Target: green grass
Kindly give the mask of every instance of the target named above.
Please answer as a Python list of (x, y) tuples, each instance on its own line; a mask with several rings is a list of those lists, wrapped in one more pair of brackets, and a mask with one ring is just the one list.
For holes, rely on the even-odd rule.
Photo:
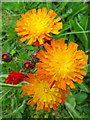
[[(29, 97), (21, 95), (22, 91), (20, 88), (21, 84), (25, 84), (23, 82), (16, 86), (10, 85), (6, 85), (4, 81), (4, 80), (10, 71), (19, 71), (27, 73), (29, 72), (22, 67), (23, 62), (26, 60), (32, 60), (31, 55), (34, 51), (39, 50), (39, 47), (34, 47), (30, 45), (30, 46), (20, 42), (19, 38), (14, 30), (16, 21), (19, 19), (21, 14), (34, 8), (40, 8), (44, 7), (48, 8), (48, 10), (52, 9), (57, 12), (58, 16), (62, 18), (63, 25), (63, 29), (62, 29), (60, 34), (58, 35), (53, 35), (53, 38), (57, 40), (61, 38), (65, 38), (67, 43), (71, 41), (75, 42), (75, 43), (79, 44), (78, 50), (79, 49), (85, 51), (87, 55), (89, 54), (88, 41), (88, 35), (90, 32), (88, 25), (88, 9), (89, 5), (88, 3), (72, 2), (61, 2), (63, 3), (57, 2), (10, 2), (12, 3), (8, 2), (6, 3), (2, 3), (2, 35), (0, 39), (2, 39), (2, 53), (6, 52), (10, 53), (13, 57), (13, 60), (10, 62), (2, 62), (1, 60), (0, 64), (2, 64), (2, 76), (1, 74), (2, 79), (0, 83), (0, 87), (2, 84), (2, 94), (0, 98), (0, 101), (2, 101), (2, 117), (5, 118), (11, 118), (9, 119), (16, 118), (14, 119), (21, 118), (26, 119), (35, 118), (39, 119), (40, 118), (44, 118), (42, 119), (49, 118), (55, 119), (57, 118), (62, 119), (67, 118), (71, 118), (73, 119), (78, 118), (87, 119), (88, 117), (88, 104), (90, 101), (88, 97), (89, 92), (90, 94), (90, 89), (88, 85), (90, 81), (90, 64), (85, 67), (84, 69), (88, 71), (88, 72), (84, 79), (82, 84), (76, 84), (76, 88), (71, 90), (71, 93), (66, 96), (68, 96), (68, 100), (64, 105), (60, 105), (56, 111), (52, 110), (48, 112), (42, 111), (44, 110), (36, 111), (36, 106), (32, 107), (27, 104), (27, 101), (31, 98)], [(33, 69), (29, 70), (34, 73), (35, 69), (34, 67)]]

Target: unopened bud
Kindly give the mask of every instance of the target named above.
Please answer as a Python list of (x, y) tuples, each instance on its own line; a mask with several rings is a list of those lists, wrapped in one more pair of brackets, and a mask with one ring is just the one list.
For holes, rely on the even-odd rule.
[(34, 57), (36, 57), (38, 53), (38, 51), (36, 51), (31, 55)]
[(33, 67), (33, 63), (30, 61), (26, 61), (23, 63), (23, 67), (27, 69), (31, 69)]
[(2, 56), (2, 61), (9, 62), (12, 60), (12, 56), (8, 53), (3, 53)]

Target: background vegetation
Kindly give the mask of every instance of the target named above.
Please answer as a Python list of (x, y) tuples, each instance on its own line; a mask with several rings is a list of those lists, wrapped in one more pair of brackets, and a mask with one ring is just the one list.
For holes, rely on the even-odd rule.
[[(63, 3), (57, 2), (10, 2), (12, 3), (8, 2), (6, 3), (2, 3), (2, 37), (0, 37), (1, 40), (2, 38), (2, 53), (6, 52), (10, 53), (13, 57), (13, 58), (11, 62), (0, 62), (2, 65), (2, 73), (0, 77), (2, 77), (2, 79), (0, 83), (0, 87), (2, 84), (2, 90), (0, 100), (2, 103), (2, 117), (5, 118), (16, 118), (14, 119), (21, 118), (25, 119), (36, 118), (36, 119), (43, 118), (41, 119), (50, 118), (54, 119), (58, 118), (60, 119), (67, 118), (71, 118), (73, 119), (78, 118), (87, 119), (88, 117), (88, 105), (90, 101), (89, 97), (88, 96), (90, 92), (90, 88), (89, 88), (88, 84), (90, 81), (90, 64), (86, 65), (84, 69), (88, 71), (88, 72), (84, 79), (82, 84), (76, 84), (76, 88), (71, 90), (71, 92), (68, 96), (68, 101), (66, 101), (64, 105), (60, 105), (57, 110), (53, 110), (46, 112), (42, 110), (38, 111), (35, 110), (36, 106), (32, 107), (27, 104), (27, 101), (31, 98), (29, 97), (21, 94), (22, 90), (20, 89), (20, 85), (25, 83), (23, 82), (15, 86), (6, 84), (5, 83), (4, 81), (10, 71), (18, 71), (28, 73), (29, 71), (25, 69), (22, 65), (24, 61), (28, 60), (32, 60), (31, 54), (35, 51), (40, 49), (38, 48), (40, 47), (35, 47), (31, 45), (24, 45), (26, 44), (19, 42), (19, 38), (14, 30), (16, 21), (19, 19), (21, 14), (26, 12), (34, 8), (40, 8), (44, 7), (48, 8), (48, 10), (52, 9), (57, 12), (58, 16), (62, 18), (63, 25), (63, 29), (61, 30), (61, 34), (57, 35), (53, 35), (53, 37), (57, 40), (61, 38), (65, 38), (67, 43), (71, 41), (78, 43), (79, 45), (78, 49), (84, 50), (87, 55), (89, 54), (88, 41), (88, 35), (90, 32), (88, 25), (88, 17), (89, 17), (88, 13), (88, 9), (89, 3), (71, 2), (61, 2)], [(35, 71), (35, 66), (34, 68), (30, 70), (30, 71), (34, 73)]]

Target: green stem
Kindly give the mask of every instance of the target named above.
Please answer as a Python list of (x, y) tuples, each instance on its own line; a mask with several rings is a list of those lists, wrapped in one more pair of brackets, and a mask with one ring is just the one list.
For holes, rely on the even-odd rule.
[(71, 32), (63, 34), (58, 35), (60, 36), (72, 34), (81, 33), (90, 33), (90, 31), (81, 31), (77, 32)]
[(21, 85), (14, 85), (2, 83), (0, 83), (0, 86), (5, 87), (10, 87), (17, 88), (21, 88)]

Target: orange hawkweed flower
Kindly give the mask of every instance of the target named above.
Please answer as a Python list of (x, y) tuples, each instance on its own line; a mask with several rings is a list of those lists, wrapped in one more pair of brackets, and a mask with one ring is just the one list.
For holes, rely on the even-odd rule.
[(21, 72), (15, 71), (11, 71), (13, 72), (10, 72), (8, 76), (5, 80), (5, 81), (7, 84), (11, 84), (15, 85), (18, 84), (23, 81), (26, 76), (27, 75)]
[(73, 83), (73, 81), (76, 82), (81, 83), (83, 78), (82, 74), (83, 75), (86, 75), (86, 71), (82, 70), (82, 69), (86, 64), (87, 66), (87, 57), (83, 51), (81, 50), (77, 50), (78, 45), (76, 43), (72, 42), (71, 41), (69, 45), (65, 44), (65, 40), (63, 39), (59, 40), (56, 41), (54, 40), (51, 41), (51, 45), (47, 44), (48, 43), (44, 44), (44, 48), (46, 49), (46, 52), (42, 50), (40, 50), (37, 56), (37, 58), (39, 58), (41, 62), (42, 63), (37, 63), (36, 66), (38, 69), (37, 74), (42, 75), (40, 76), (50, 75), (51, 77), (52, 78), (47, 80), (50, 82), (56, 81), (58, 87), (64, 89), (68, 86), (72, 88), (74, 88), (75, 87)]
[(19, 22), (18, 20), (16, 24), (17, 28), (15, 28), (15, 31), (18, 32), (17, 35), (23, 37), (19, 40), (22, 42), (26, 41), (27, 40), (28, 40), (27, 45), (29, 45), (37, 41), (38, 39), (39, 44), (43, 44), (46, 39), (49, 40), (51, 39), (51, 35), (50, 37), (49, 33), (58, 34), (60, 33), (59, 30), (62, 29), (62, 22), (58, 22), (62, 19), (59, 17), (55, 19), (54, 19), (56, 16), (57, 15), (55, 11), (51, 10), (48, 12), (47, 8), (44, 8), (40, 9), (32, 9), (31, 13), (30, 11), (29, 11), (24, 14), (21, 15), (22, 17)]
[(64, 104), (64, 101), (67, 100), (66, 93), (67, 93), (71, 92), (67, 89), (68, 90), (64, 90), (57, 88), (55, 84), (54, 84), (52, 88), (50, 88), (50, 84), (46, 81), (48, 80), (41, 79), (38, 75), (34, 75), (30, 73), (27, 74), (28, 78), (25, 78), (26, 81), (30, 83), (31, 84), (24, 85), (22, 86), (23, 92), (23, 93), (21, 94), (30, 96), (33, 98), (27, 102), (29, 103), (27, 104), (31, 104), (29, 105), (34, 106), (36, 103), (37, 107), (36, 109), (39, 110), (41, 109), (46, 110), (50, 110), (50, 108), (53, 108), (54, 110), (58, 108), (56, 107), (61, 104)]

